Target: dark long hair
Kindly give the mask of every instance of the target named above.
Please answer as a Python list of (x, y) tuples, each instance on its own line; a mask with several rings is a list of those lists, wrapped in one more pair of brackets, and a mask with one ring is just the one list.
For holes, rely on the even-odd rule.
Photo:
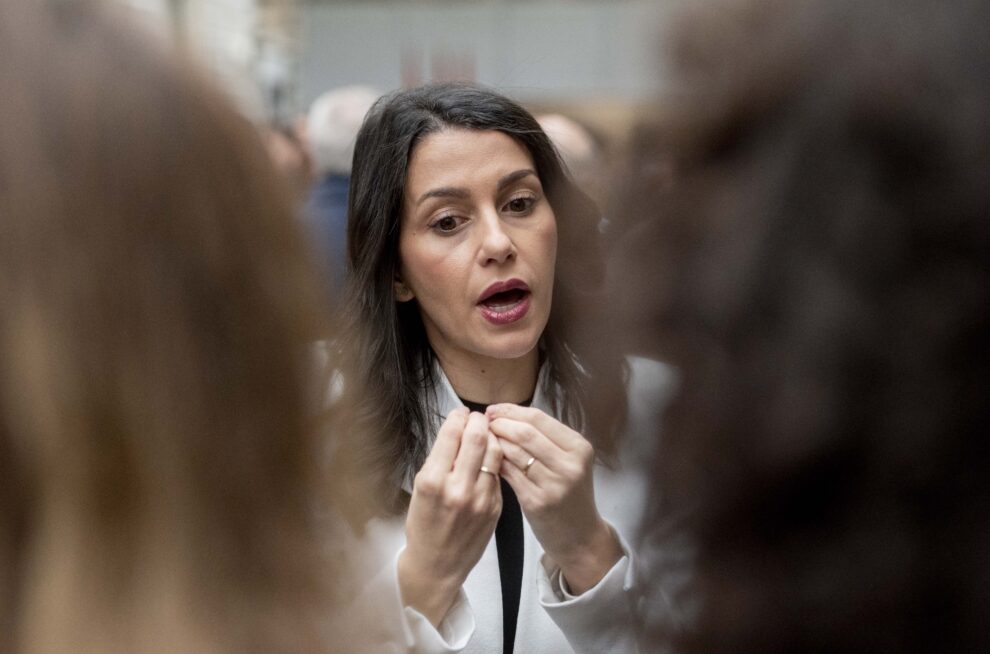
[(557, 219), (559, 244), (552, 312), (540, 346), (549, 368), (546, 390), (566, 422), (579, 429), (590, 426), (590, 434), (602, 454), (611, 452), (615, 421), (608, 424), (589, 414), (590, 379), (619, 382), (620, 366), (603, 362), (604, 357), (585, 357), (578, 332), (580, 300), (600, 287), (605, 271), (597, 237), (598, 210), (589, 198), (569, 180), (550, 141), (533, 117), (518, 104), (488, 89), (445, 83), (397, 92), (380, 99), (369, 113), (357, 139), (350, 186), (348, 240), (350, 275), (346, 309), (346, 336), (341, 342), (347, 398), (342, 404), (352, 419), (350, 431), (361, 464), (376, 473), (375, 483), (389, 510), (401, 510), (400, 481), (423, 461), (435, 420), (429, 390), (435, 381), (434, 354), (429, 345), (416, 302), (397, 303), (392, 286), (399, 264), (399, 228), (408, 161), (415, 145), (427, 135), (449, 127), (500, 131), (515, 139), (528, 150)]
[[(990, 51), (985, 34), (990, 9), (984, 0), (943, 3), (936, 0), (790, 0), (731, 3), (735, 11), (706, 11), (674, 41), (681, 105), (673, 112), (682, 172), (669, 200), (639, 235), (649, 243), (631, 279), (667, 280), (662, 296), (644, 288), (639, 297), (652, 308), (649, 329), (682, 370), (682, 391), (668, 412), (654, 479), (648, 534), (662, 539), (667, 520), (689, 506), (697, 546), (696, 587), (702, 599), (696, 632), (682, 639), (678, 652), (760, 652), (989, 651), (990, 479), (987, 469), (990, 419), (990, 198)], [(661, 610), (651, 619), (649, 639), (665, 637)], [(636, 205), (649, 209), (657, 197), (644, 187)], [(664, 584), (660, 568), (648, 588)]]

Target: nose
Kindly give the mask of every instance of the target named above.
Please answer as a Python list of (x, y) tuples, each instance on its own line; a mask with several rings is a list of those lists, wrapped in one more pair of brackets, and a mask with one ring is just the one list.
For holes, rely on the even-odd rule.
[(486, 216), (481, 222), (482, 240), (479, 252), (480, 263), (484, 265), (493, 264), (501, 264), (514, 258), (516, 253), (516, 248), (509, 234), (505, 231), (503, 223), (495, 211), (494, 215)]

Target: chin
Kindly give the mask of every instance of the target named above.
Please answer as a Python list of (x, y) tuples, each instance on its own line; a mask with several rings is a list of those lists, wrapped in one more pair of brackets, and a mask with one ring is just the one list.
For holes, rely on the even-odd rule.
[(520, 358), (527, 355), (537, 347), (541, 333), (534, 334), (527, 333), (523, 334), (506, 335), (501, 338), (497, 338), (486, 347), (480, 348), (482, 354), (491, 358), (505, 360)]

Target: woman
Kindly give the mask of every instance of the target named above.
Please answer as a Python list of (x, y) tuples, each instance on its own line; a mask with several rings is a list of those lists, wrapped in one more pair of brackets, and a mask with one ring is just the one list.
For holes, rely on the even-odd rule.
[[(370, 111), (356, 143), (349, 212), (350, 291), (348, 337), (343, 342), (345, 390), (341, 404), (353, 413), (349, 450), (367, 469), (390, 517), (373, 523), (372, 536), (392, 563), (372, 585), (371, 596), (400, 598), (404, 614), (402, 638), (416, 651), (525, 652), (626, 651), (631, 645), (635, 585), (633, 555), (619, 532), (635, 523), (640, 506), (631, 495), (623, 503), (602, 484), (634, 489), (635, 480), (607, 473), (595, 459), (615, 456), (619, 414), (596, 410), (596, 388), (622, 388), (625, 370), (620, 360), (594, 354), (587, 339), (578, 338), (582, 306), (601, 307), (593, 293), (603, 277), (595, 241), (598, 212), (568, 179), (546, 135), (527, 111), (497, 93), (469, 86), (437, 85), (396, 93), (380, 100)], [(347, 390), (353, 378), (364, 391)], [(595, 448), (582, 432), (595, 436)]]
[(149, 43), (149, 36), (85, 0), (34, 1), (0, 0), (0, 362), (0, 652), (326, 652), (316, 619), (328, 612), (309, 520), (314, 488), (314, 456), (305, 344), (322, 333), (324, 299), (295, 226), (288, 198), (253, 131), (217, 91)]

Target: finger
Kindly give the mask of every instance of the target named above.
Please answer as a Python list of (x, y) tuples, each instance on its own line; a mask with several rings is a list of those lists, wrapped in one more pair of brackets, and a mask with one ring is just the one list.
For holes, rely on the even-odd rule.
[(432, 448), (424, 464), (425, 469), (427, 466), (441, 470), (445, 473), (451, 470), (459, 450), (462, 437), (468, 418), (468, 409), (461, 407), (450, 412), (440, 428)]
[(455, 459), (452, 473), (455, 480), (468, 483), (472, 485), (480, 473), (480, 468), (487, 448), (488, 434), (488, 419), (481, 413), (471, 412), (469, 416), (461, 438), (461, 446)]
[(531, 506), (533, 498), (540, 492), (539, 486), (533, 479), (529, 478), (522, 468), (516, 465), (509, 458), (503, 458), (501, 471), (501, 475), (512, 488), (519, 500), (520, 504), (523, 508)]
[(490, 428), (499, 438), (522, 448), (538, 459), (547, 462), (548, 467), (553, 468), (552, 462), (559, 460), (568, 454), (530, 424), (504, 418), (498, 418), (490, 423)]
[[(524, 472), (534, 482), (539, 483), (540, 472), (545, 472), (549, 467), (543, 466), (540, 460), (521, 447), (509, 441), (502, 441), (501, 446), (503, 453), (503, 468), (510, 464)], [(533, 462), (529, 463), (532, 458)], [(542, 466), (543, 470), (539, 470)]]
[(499, 475), (503, 457), (503, 449), (496, 436), (489, 431), (487, 442), (487, 447), (482, 462), (482, 467), (477, 482), (479, 486), (498, 486)]
[(529, 424), (542, 433), (556, 445), (562, 449), (569, 450), (579, 446), (578, 443), (585, 440), (583, 436), (539, 409), (511, 404), (496, 404), (488, 407), (486, 413), (490, 420), (505, 418)]

